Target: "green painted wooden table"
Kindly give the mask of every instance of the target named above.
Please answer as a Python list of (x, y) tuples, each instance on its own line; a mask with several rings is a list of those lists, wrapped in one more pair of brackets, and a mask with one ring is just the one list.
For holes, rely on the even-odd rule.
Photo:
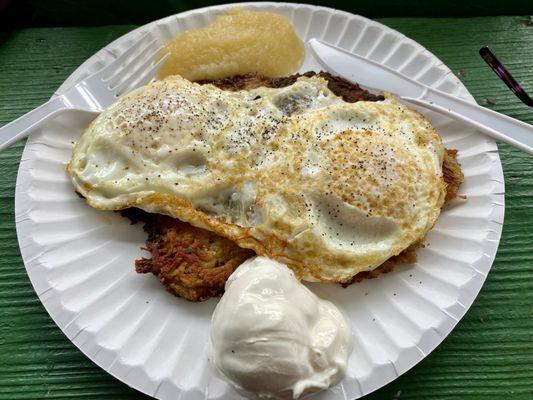
[[(533, 399), (533, 158), (502, 144), (500, 148), (506, 183), (506, 217), (499, 252), (485, 285), (471, 309), (448, 338), (426, 359), (413, 369), (386, 387), (370, 395), (369, 399)], [(19, 143), (0, 155), (0, 399), (134, 399), (147, 398), (103, 372), (74, 347), (50, 319), (32, 289), (19, 253), (14, 223), (14, 194), (17, 170), (24, 143)], [(529, 17), (486, 17), (463, 19), (385, 19), (379, 20), (415, 39), (439, 57), (457, 74), (480, 103), (533, 124), (533, 112), (515, 98), (482, 62), (477, 53), (480, 46), (488, 43), (520, 81), (533, 93), (533, 20)], [(0, 33), (0, 126), (45, 101), (70, 73), (82, 62), (101, 47), (135, 27), (130, 25), (88, 28), (54, 28), (26, 29)]]

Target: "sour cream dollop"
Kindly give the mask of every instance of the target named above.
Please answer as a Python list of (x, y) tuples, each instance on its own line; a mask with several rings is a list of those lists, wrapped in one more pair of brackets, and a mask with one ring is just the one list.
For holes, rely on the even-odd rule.
[(240, 265), (226, 282), (225, 291), (213, 314), (211, 325), (211, 343), (210, 360), (213, 365), (237, 390), (260, 398), (277, 399), (292, 399), (327, 388), (339, 382), (345, 373), (348, 359), (352, 349), (351, 333), (345, 318), (335, 305), (318, 297), (296, 279), (293, 273), (287, 266), (264, 257), (255, 257)]

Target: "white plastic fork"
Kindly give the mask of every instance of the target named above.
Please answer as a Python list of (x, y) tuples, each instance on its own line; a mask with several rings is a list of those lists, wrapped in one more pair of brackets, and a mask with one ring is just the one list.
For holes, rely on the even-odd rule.
[(0, 128), (0, 151), (26, 136), (48, 119), (62, 112), (70, 110), (80, 110), (89, 112), (100, 113), (116, 101), (119, 96), (130, 90), (146, 84), (153, 78), (159, 67), (167, 58), (168, 53), (154, 63), (155, 56), (160, 53), (163, 47), (155, 48), (157, 40), (150, 40), (150, 34), (145, 34), (136, 43), (126, 50), (108, 65), (81, 81), (65, 92), (24, 115)]

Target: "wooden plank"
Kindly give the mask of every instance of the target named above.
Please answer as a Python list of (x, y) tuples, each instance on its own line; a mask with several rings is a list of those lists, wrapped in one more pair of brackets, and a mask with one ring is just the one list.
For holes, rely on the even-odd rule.
[[(143, 24), (166, 16), (196, 8), (225, 3), (228, 1), (206, 0), (188, 0), (154, 1), (148, 7), (145, 0), (93, 0), (89, 1), (57, 0), (11, 0), (11, 7), (5, 11), (5, 17), (0, 19), (2, 25), (21, 27), (50, 26), (92, 26), (112, 24)], [(369, 1), (334, 0), (309, 0), (305, 3), (332, 7), (372, 18), (395, 17), (463, 17), (509, 15), (533, 15), (533, 2), (521, 0), (450, 0), (437, 2), (420, 0), (383, 0), (379, 2)]]
[[(515, 399), (533, 399), (533, 262), (533, 242), (531, 232), (533, 217), (533, 158), (502, 144), (501, 154), (506, 180), (506, 218), (502, 240), (495, 264), (480, 295), (467, 315), (441, 346), (419, 365), (388, 386), (371, 395), (367, 399), (499, 399), (505, 396)], [(13, 206), (16, 175), (23, 144), (19, 143), (0, 155), (0, 399), (140, 399), (145, 397), (116, 380), (94, 365), (66, 339), (46, 313), (33, 291), (21, 260), (16, 239)], [(533, 113), (513, 96), (483, 63), (477, 54), (477, 48), (488, 43), (518, 78), (533, 92), (533, 28), (524, 22), (524, 17), (466, 19), (386, 19), (382, 21), (420, 42), (458, 73), (480, 104), (489, 96), (491, 108), (533, 123)], [(27, 29), (0, 34), (0, 124), (5, 123), (45, 101), (59, 85), (80, 63), (105, 44), (129, 30), (133, 26), (108, 26), (96, 28)]]

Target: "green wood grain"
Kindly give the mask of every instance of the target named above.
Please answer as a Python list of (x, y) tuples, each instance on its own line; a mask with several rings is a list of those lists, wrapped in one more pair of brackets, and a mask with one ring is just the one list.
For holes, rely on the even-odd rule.
[[(527, 399), (533, 399), (533, 209), (533, 158), (502, 144), (500, 148), (506, 181), (506, 218), (502, 239), (496, 261), (484, 287), (471, 309), (444, 343), (419, 365), (388, 386), (369, 396), (370, 400), (401, 399)], [(100, 370), (69, 342), (48, 316), (34, 293), (23, 266), (16, 239), (13, 206), (16, 175), (23, 144), (19, 144), (0, 154), (0, 399), (140, 399), (145, 397)], [(384, 23), (404, 33), (423, 44), (456, 72), (481, 104), (491, 101), (489, 107), (533, 124), (533, 111), (522, 105), (484, 65), (477, 54), (478, 47), (489, 43), (519, 80), (533, 93), (533, 27), (524, 22), (524, 17), (491, 17), (470, 19), (383, 19)], [(0, 124), (4, 124), (46, 100), (60, 84), (80, 63), (105, 44), (134, 27), (122, 25), (93, 28), (65, 28), (27, 29), (0, 34)]]
[[(171, 14), (207, 6), (240, 1), (210, 0), (151, 0), (148, 5), (147, 0), (92, 0), (88, 1), (70, 0), (11, 0), (11, 5), (5, 12), (5, 19), (0, 14), (0, 22), (18, 27), (49, 26), (93, 26), (111, 24), (144, 24)], [(529, 0), (450, 0), (437, 2), (425, 0), (392, 0), (370, 1), (336, 0), (306, 0), (305, 3), (327, 6), (374, 18), (407, 16), (412, 17), (459, 17), (513, 15), (533, 15), (533, 1)], [(0, 0), (0, 3), (10, 0)]]

